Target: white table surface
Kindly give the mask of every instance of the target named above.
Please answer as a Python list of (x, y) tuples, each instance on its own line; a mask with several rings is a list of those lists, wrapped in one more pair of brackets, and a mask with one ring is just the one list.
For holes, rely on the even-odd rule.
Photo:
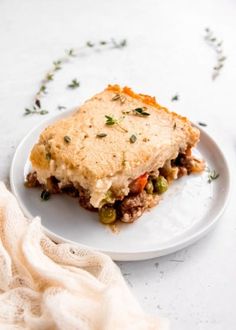
[[(147, 312), (169, 317), (173, 330), (236, 330), (236, 249), (235, 188), (236, 112), (236, 2), (232, 0), (166, 1), (82, 0), (17, 1), (1, 0), (0, 5), (0, 152), (0, 179), (8, 183), (9, 168), (16, 147), (25, 134), (35, 125), (46, 117), (35, 115), (23, 117), (24, 108), (31, 105), (31, 101), (41, 79), (53, 60), (62, 55), (65, 49), (82, 46), (89, 40), (94, 41), (115, 38), (128, 38), (128, 47), (122, 50), (113, 50), (95, 53), (91, 50), (88, 54), (70, 64), (65, 65), (49, 88), (49, 92), (44, 101), (44, 107), (50, 110), (49, 117), (57, 113), (56, 106), (62, 104), (69, 107), (77, 105), (110, 83), (132, 86), (135, 90), (157, 96), (159, 102), (177, 112), (187, 115), (193, 121), (203, 121), (209, 124), (206, 129), (221, 145), (232, 166), (232, 189), (231, 202), (214, 231), (196, 244), (166, 257), (140, 262), (119, 262), (121, 269), (134, 294)], [(228, 57), (220, 76), (213, 82), (210, 77), (215, 61), (215, 52), (206, 45), (203, 38), (204, 30), (207, 26), (212, 28), (218, 37), (223, 39), (225, 52)], [(81, 87), (73, 91), (66, 90), (65, 86), (75, 77), (81, 82)], [(171, 98), (177, 92), (180, 96), (179, 102), (170, 102)]]

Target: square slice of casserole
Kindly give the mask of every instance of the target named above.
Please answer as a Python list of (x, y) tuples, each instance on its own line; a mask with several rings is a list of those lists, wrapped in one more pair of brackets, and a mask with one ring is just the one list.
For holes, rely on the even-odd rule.
[(30, 158), (34, 171), (27, 176), (28, 186), (39, 185), (51, 193), (68, 193), (78, 198), (81, 205), (86, 208), (99, 211), (101, 222), (110, 223), (118, 219), (127, 222), (132, 222), (140, 216), (144, 210), (153, 206), (159, 201), (161, 195), (173, 180), (192, 172), (201, 172), (204, 168), (204, 163), (194, 158), (191, 153), (191, 149), (198, 143), (200, 133), (198, 129), (192, 126), (188, 119), (170, 111), (159, 105), (153, 97), (141, 94), (137, 94), (127, 87), (122, 88), (117, 85), (109, 86), (103, 91), (87, 101), (73, 113), (49, 126), (41, 133), (38, 143), (33, 147)]

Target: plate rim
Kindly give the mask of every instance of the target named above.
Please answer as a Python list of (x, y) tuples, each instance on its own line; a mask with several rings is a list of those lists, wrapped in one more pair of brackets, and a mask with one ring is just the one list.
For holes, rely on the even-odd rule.
[[(73, 241), (57, 234), (42, 225), (44, 233), (50, 237), (54, 241), (60, 243), (65, 242), (77, 245), (78, 244), (88, 249), (95, 249), (100, 252), (109, 255), (113, 260), (120, 261), (124, 261), (145, 260), (166, 255), (179, 250), (196, 242), (201, 238), (207, 235), (210, 230), (214, 228), (219, 219), (223, 214), (229, 202), (231, 193), (231, 176), (229, 163), (227, 157), (219, 146), (215, 139), (204, 130), (198, 124), (192, 123), (192, 125), (198, 128), (201, 134), (205, 135), (207, 137), (217, 150), (224, 162), (224, 167), (228, 180), (225, 192), (225, 199), (219, 211), (208, 224), (202, 227), (186, 237), (182, 238), (181, 240), (168, 245), (161, 249), (154, 248), (143, 251), (120, 252), (104, 249), (97, 249), (91, 246), (81, 243)], [(69, 109), (61, 113), (52, 116), (41, 121), (36, 125), (22, 138), (15, 151), (12, 160), (10, 168), (10, 184), (11, 190), (17, 200), (24, 215), (31, 219), (35, 218), (27, 209), (24, 205), (18, 193), (13, 180), (14, 174), (14, 168), (18, 153), (21, 147), (31, 134), (45, 124), (51, 124), (52, 121), (65, 117), (74, 111), (78, 107)]]

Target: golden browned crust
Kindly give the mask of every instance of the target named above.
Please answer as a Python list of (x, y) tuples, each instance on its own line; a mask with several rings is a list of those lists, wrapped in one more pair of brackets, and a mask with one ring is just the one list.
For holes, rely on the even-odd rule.
[(142, 101), (144, 104), (149, 105), (156, 108), (156, 109), (161, 110), (173, 115), (186, 122), (188, 120), (187, 118), (175, 113), (176, 112), (171, 112), (166, 108), (157, 103), (156, 98), (151, 96), (139, 93), (139, 94), (134, 92), (131, 88), (126, 86), (122, 88), (117, 84), (113, 85), (107, 85), (109, 86), (105, 89), (111, 91), (112, 91), (116, 93), (123, 93), (135, 99)]
[[(189, 123), (189, 120), (185, 117), (178, 114), (174, 112), (169, 111), (167, 108), (162, 106), (157, 102), (155, 97), (140, 93), (135, 93), (131, 88), (126, 86), (122, 88), (117, 84), (111, 85), (111, 84), (107, 86), (106, 90), (112, 91), (116, 93), (123, 93), (135, 99), (139, 100), (143, 103), (147, 105), (149, 105), (157, 109), (165, 112), (172, 115), (172, 116), (177, 118), (183, 122), (184, 123)], [(199, 138), (199, 131), (197, 130), (192, 130), (192, 125), (189, 130), (190, 138), (190, 140), (195, 141), (193, 144), (194, 145), (198, 142)]]

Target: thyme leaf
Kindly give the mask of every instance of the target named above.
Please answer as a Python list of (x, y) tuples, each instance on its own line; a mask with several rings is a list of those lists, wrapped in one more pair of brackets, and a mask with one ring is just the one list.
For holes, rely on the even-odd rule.
[(130, 143), (135, 143), (137, 139), (137, 138), (134, 134), (132, 136), (131, 134), (129, 141), (130, 139)]
[(198, 122), (199, 125), (203, 127), (206, 127), (208, 125), (206, 123), (202, 122)]
[(54, 74), (50, 73), (49, 72), (46, 76), (46, 81), (52, 81), (54, 77)]
[(113, 125), (117, 123), (117, 119), (115, 119), (115, 118), (111, 116), (105, 115), (106, 121), (106, 125)]
[(46, 110), (41, 110), (40, 109), (39, 114), (42, 115), (48, 114), (48, 111)]
[(111, 43), (112, 42), (114, 48), (118, 48), (119, 49), (123, 48), (127, 46), (127, 41), (128, 40), (124, 39), (119, 42), (115, 41), (117, 40), (111, 39)]
[(220, 175), (221, 174), (217, 173), (215, 169), (213, 170), (212, 170), (208, 168), (207, 167), (208, 177), (208, 183), (210, 183), (214, 180), (218, 179)]
[(136, 115), (143, 116), (148, 116), (151, 114), (145, 111), (146, 109), (146, 107), (141, 107), (143, 108), (136, 108), (133, 110)]
[(35, 105), (39, 108), (41, 108), (41, 103), (39, 99), (36, 99), (35, 101)]
[(66, 106), (60, 105), (59, 106), (58, 104), (57, 109), (60, 110), (66, 109)]
[(175, 94), (171, 99), (172, 102), (180, 100), (179, 99), (179, 95), (177, 94)]
[(96, 137), (101, 138), (103, 138), (107, 136), (107, 134), (105, 133), (100, 133), (96, 135)]
[(79, 87), (80, 85), (80, 83), (76, 80), (78, 79), (73, 79), (69, 85), (67, 87), (71, 89), (75, 89)]
[(67, 49), (66, 54), (71, 57), (75, 57), (76, 56), (75, 52), (76, 51), (72, 48), (68, 50)]
[(46, 86), (45, 85), (41, 85), (40, 90), (39, 88), (39, 93), (43, 93), (46, 94), (47, 92)]
[(88, 41), (86, 44), (87, 46), (91, 48), (92, 47), (94, 47), (94, 44), (92, 42)]
[(71, 141), (71, 138), (68, 136), (64, 136), (64, 140), (68, 145)]
[(120, 94), (115, 94), (115, 95), (112, 99), (112, 101), (116, 101), (116, 100), (120, 99)]
[(54, 67), (54, 71), (57, 71), (61, 69), (62, 67), (61, 68), (62, 61), (60, 60), (55, 61), (53, 63)]
[(119, 100), (121, 104), (124, 104), (126, 100), (126, 97), (125, 96), (118, 93), (117, 94), (116, 93), (112, 99), (112, 101), (114, 101)]

